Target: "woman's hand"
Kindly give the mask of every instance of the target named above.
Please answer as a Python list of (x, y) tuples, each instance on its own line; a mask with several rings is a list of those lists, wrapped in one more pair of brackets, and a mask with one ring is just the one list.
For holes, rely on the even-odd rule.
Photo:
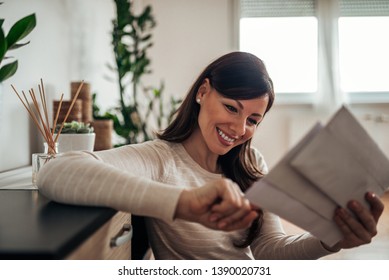
[(355, 217), (345, 209), (341, 208), (337, 209), (335, 213), (334, 219), (344, 236), (344, 239), (332, 247), (324, 246), (331, 251), (337, 251), (346, 248), (351, 248), (370, 243), (372, 239), (377, 233), (377, 223), (384, 209), (384, 205), (382, 202), (374, 193), (368, 192), (365, 197), (370, 205), (370, 210), (365, 207), (360, 203), (356, 201), (350, 201), (347, 206), (355, 215)]
[(176, 218), (179, 218), (199, 223), (210, 228), (229, 231), (248, 228), (257, 216), (257, 212), (252, 207), (239, 188), (235, 183), (228, 179), (221, 179), (208, 183), (201, 188), (186, 189), (181, 193), (176, 210)]

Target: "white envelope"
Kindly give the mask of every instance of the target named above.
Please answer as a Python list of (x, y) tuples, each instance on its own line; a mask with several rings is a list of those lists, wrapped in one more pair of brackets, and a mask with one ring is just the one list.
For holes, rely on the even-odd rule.
[(285, 155), (269, 173), (265, 178), (267, 182), (283, 191), (289, 196), (303, 204), (319, 215), (329, 220), (333, 219), (334, 211), (337, 205), (333, 199), (319, 189), (305, 177), (299, 173), (290, 165), (290, 161), (298, 155), (311, 140), (322, 130), (323, 126), (317, 123), (298, 144)]
[(254, 204), (270, 211), (308, 231), (330, 246), (341, 240), (342, 237), (338, 228), (332, 218), (338, 204), (345, 208), (348, 201), (356, 199), (367, 205), (364, 196), (367, 191), (372, 191), (381, 196), (389, 186), (389, 161), (377, 145), (353, 116), (346, 108), (342, 107), (325, 127), (316, 125), (293, 149), (289, 151), (265, 177), (254, 184), (246, 193), (246, 197)]
[(289, 196), (278, 188), (270, 184), (265, 178), (255, 183), (246, 193), (246, 197), (250, 199), (254, 203), (267, 210), (278, 215), (284, 219), (292, 223), (309, 232), (328, 245), (332, 246), (342, 239), (342, 235), (335, 223), (325, 218), (313, 211), (297, 200)]
[(367, 191), (372, 191), (381, 196), (389, 186), (389, 161), (377, 145), (353, 116), (345, 107), (342, 107), (325, 127), (297, 154), (291, 162), (291, 165), (301, 174), (340, 205), (346, 208), (346, 203), (352, 199), (356, 199), (368, 206), (364, 196)]

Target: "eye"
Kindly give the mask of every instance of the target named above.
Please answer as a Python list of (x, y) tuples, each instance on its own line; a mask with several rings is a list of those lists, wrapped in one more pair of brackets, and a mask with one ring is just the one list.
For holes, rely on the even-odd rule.
[(251, 118), (249, 118), (246, 120), (250, 123), (248, 124), (255, 126), (259, 124), (259, 121), (256, 120)]
[(228, 111), (236, 113), (237, 112), (239, 111), (234, 107), (230, 105), (227, 105), (226, 103), (225, 107), (226, 107)]

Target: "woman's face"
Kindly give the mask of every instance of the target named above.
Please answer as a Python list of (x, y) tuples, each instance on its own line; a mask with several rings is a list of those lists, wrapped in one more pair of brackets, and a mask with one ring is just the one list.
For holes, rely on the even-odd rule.
[(199, 127), (203, 139), (211, 153), (219, 155), (225, 154), (234, 147), (243, 143), (252, 138), (256, 130), (257, 126), (262, 120), (268, 104), (269, 99), (267, 95), (259, 98), (244, 100), (237, 100), (224, 97), (215, 90), (209, 83), (207, 78), (199, 90), (196, 97), (200, 102), (200, 110), (198, 118)]

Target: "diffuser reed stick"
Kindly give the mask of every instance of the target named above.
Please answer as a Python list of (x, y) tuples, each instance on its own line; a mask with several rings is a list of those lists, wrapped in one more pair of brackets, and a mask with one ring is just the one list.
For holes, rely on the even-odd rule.
[[(55, 154), (56, 152), (55, 145), (66, 121), (82, 88), (84, 81), (81, 82), (75, 95), (74, 96), (59, 130), (54, 139), (55, 126), (56, 128), (59, 112), (60, 112), (63, 99), (63, 93), (61, 96), (60, 103), (57, 109), (56, 115), (52, 129), (50, 129), (46, 96), (43, 82), (42, 78), (38, 86), (39, 92), (39, 101), (33, 89), (29, 89), (30, 102), (24, 91), (22, 93), (23, 99), (21, 96), (13, 85), (11, 83), (11, 86), (17, 96), (29, 114), (48, 146), (48, 154)], [(39, 102), (41, 105), (40, 107)]]

